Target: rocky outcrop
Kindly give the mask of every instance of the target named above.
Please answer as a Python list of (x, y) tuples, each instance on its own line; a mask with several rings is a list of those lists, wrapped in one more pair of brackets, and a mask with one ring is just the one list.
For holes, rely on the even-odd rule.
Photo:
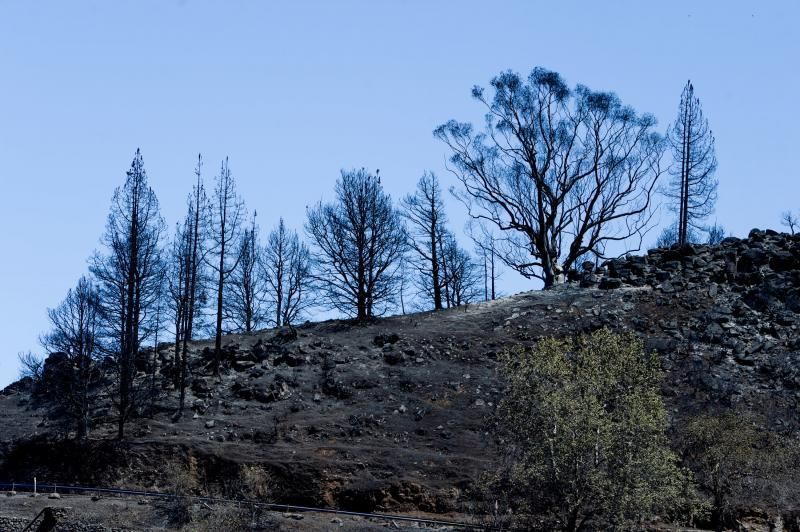
[(693, 244), (665, 249), (651, 249), (646, 256), (629, 256), (608, 261), (596, 270), (591, 263), (585, 263), (580, 271), (571, 271), (569, 278), (584, 287), (597, 287), (603, 289), (650, 286), (664, 293), (697, 290), (715, 290), (721, 285), (728, 285), (738, 292), (743, 292), (745, 301), (758, 310), (784, 308), (800, 313), (800, 235), (787, 235), (770, 230), (762, 231), (754, 228), (746, 239), (726, 238), (717, 246)]

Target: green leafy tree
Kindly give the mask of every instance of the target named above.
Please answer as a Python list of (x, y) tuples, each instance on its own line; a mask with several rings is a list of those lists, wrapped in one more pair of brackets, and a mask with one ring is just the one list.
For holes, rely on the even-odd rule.
[(626, 527), (657, 515), (663, 518), (680, 516), (691, 508), (694, 495), (688, 472), (679, 468), (665, 436), (666, 416), (659, 388), (662, 376), (656, 356), (645, 353), (640, 340), (631, 335), (619, 336), (605, 329), (573, 340), (542, 339), (533, 350), (520, 349), (504, 356), (502, 365), (509, 387), (500, 408), (501, 421), (507, 430), (507, 442), (511, 460), (510, 478), (517, 491), (526, 495), (530, 512), (545, 516), (547, 527), (572, 531), (603, 526)]
[(686, 461), (694, 471), (701, 488), (710, 495), (712, 508), (712, 523), (716, 530), (735, 527), (736, 510), (755, 505), (761, 508), (778, 512), (797, 505), (800, 500), (800, 489), (797, 485), (798, 468), (800, 461), (797, 441), (764, 429), (755, 417), (747, 413), (732, 411), (719, 415), (703, 414), (689, 420), (684, 432)]

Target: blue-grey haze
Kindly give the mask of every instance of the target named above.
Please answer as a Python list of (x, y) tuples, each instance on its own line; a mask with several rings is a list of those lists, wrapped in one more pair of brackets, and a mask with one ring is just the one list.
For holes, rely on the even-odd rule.
[[(113, 188), (121, 184), (136, 147), (141, 147), (147, 172), (171, 228), (183, 212), (197, 152), (203, 152), (208, 183), (226, 154), (249, 209), (256, 209), (264, 232), (282, 215), (292, 227), (302, 228), (306, 205), (330, 196), (340, 168), (379, 168), (386, 188), (396, 198), (410, 191), (424, 169), (436, 170), (448, 186), (454, 182), (445, 169), (446, 151), (430, 132), (449, 118), (481, 122), (483, 110), (470, 98), (470, 88), (509, 68), (525, 73), (537, 64), (558, 71), (570, 82), (613, 91), (637, 110), (655, 114), (663, 131), (676, 114), (681, 89), (691, 77), (716, 137), (720, 180), (717, 220), (737, 236), (754, 227), (777, 226), (780, 211), (800, 207), (795, 149), (800, 143), (797, 106), (800, 84), (799, 3), (792, 1), (550, 2), (528, 1), (215, 1), (0, 1), (0, 250), (0, 388), (17, 377), (17, 351), (40, 350), (36, 337), (47, 328), (46, 308), (56, 305), (87, 267), (87, 259), (100, 242)], [(500, 286), (506, 293), (532, 288), (536, 284), (507, 274)], [(458, 203), (447, 202), (454, 228), (460, 231), (466, 217)]]

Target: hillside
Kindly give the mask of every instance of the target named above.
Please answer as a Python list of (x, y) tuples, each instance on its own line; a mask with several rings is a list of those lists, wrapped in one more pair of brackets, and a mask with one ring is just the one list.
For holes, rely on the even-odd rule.
[(17, 382), (0, 392), (0, 481), (28, 482), (34, 476), (45, 482), (166, 490), (171, 486), (169, 463), (190, 464), (200, 489), (210, 494), (228, 494), (243, 465), (256, 465), (268, 473), (273, 498), (280, 502), (354, 510), (459, 515), (467, 513), (470, 489), (481, 473), (498, 468), (500, 435), (491, 418), (504, 389), (497, 371), (497, 354), (515, 344), (532, 345), (540, 337), (572, 335), (601, 328), (636, 332), (660, 355), (666, 376), (662, 388), (674, 427), (691, 415), (740, 407), (762, 416), (773, 431), (796, 435), (800, 425), (797, 415), (800, 387), (800, 237), (754, 230), (747, 239), (726, 238), (719, 247), (691, 246), (681, 250), (652, 250), (648, 255), (613, 260), (603, 268), (570, 272), (569, 282), (552, 290), (531, 292), (440, 312), (390, 317), (366, 325), (329, 321), (224, 338), (227, 367), (217, 379), (205, 370), (211, 343), (200, 341), (192, 345), (192, 382), (183, 419), (172, 422), (178, 396), (163, 376), (171, 374), (172, 346), (161, 343), (157, 355), (161, 394), (151, 413), (132, 422), (127, 442), (113, 443), (115, 428), (108, 399), (100, 402), (88, 452), (63, 437), (58, 423), (47, 415), (52, 397), (31, 395), (30, 381)]

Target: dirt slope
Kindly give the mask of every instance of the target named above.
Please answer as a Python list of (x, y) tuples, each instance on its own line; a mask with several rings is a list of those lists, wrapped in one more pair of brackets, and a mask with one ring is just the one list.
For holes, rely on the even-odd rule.
[[(19, 383), (0, 393), (0, 479), (24, 481), (35, 475), (50, 482), (100, 484), (163, 490), (171, 485), (169, 462), (189, 463), (200, 490), (215, 494), (235, 492), (242, 464), (256, 465), (268, 472), (274, 499), (285, 502), (367, 511), (419, 511), (443, 514), (463, 511), (469, 488), (481, 473), (497, 468), (499, 435), (491, 419), (504, 388), (497, 372), (497, 354), (516, 344), (532, 345), (541, 336), (571, 335), (603, 327), (634, 331), (661, 355), (666, 374), (663, 389), (674, 424), (695, 413), (742, 405), (765, 416), (773, 429), (796, 432), (800, 381), (797, 331), (800, 319), (786, 292), (797, 286), (800, 239), (771, 233), (754, 233), (749, 240), (730, 240), (717, 249), (705, 247), (616, 261), (600, 271), (572, 275), (574, 282), (553, 290), (532, 292), (442, 312), (390, 317), (365, 326), (333, 321), (305, 325), (295, 329), (225, 337), (226, 368), (218, 378), (206, 371), (210, 343), (196, 342), (192, 352), (192, 381), (186, 416), (176, 422), (171, 421), (178, 399), (165, 378), (158, 383), (162, 393), (151, 413), (131, 424), (127, 441), (116, 444), (109, 403), (100, 405), (89, 451), (61, 438), (59, 424), (48, 417), (48, 401), (30, 396), (29, 384)], [(165, 377), (171, 373), (172, 346), (163, 343), (158, 354), (158, 369)], [(742, 261), (754, 249), (761, 249), (766, 257)], [(718, 261), (732, 254), (733, 271)], [(772, 290), (784, 282), (789, 288)]]

